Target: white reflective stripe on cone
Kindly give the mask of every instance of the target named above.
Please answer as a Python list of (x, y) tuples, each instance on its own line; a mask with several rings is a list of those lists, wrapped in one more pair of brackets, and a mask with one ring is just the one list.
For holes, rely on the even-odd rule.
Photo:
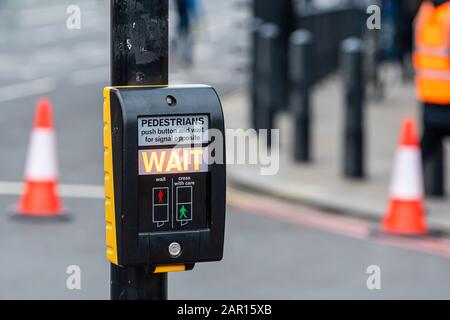
[(32, 131), (27, 158), (25, 173), (25, 179), (32, 181), (56, 181), (58, 174), (56, 152), (56, 143), (54, 131), (53, 129), (47, 129), (37, 128)]
[(417, 200), (423, 197), (423, 185), (422, 162), (419, 148), (413, 147), (400, 147), (396, 154), (393, 171), (394, 169), (393, 176), (391, 183), (391, 198), (406, 200)]

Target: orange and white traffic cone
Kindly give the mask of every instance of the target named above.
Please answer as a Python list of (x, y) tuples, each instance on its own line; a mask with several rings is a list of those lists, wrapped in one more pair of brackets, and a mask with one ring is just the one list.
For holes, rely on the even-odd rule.
[(415, 120), (412, 118), (406, 118), (403, 123), (400, 145), (397, 151), (394, 165), (390, 191), (390, 200), (387, 212), (382, 224), (382, 231), (391, 234), (415, 236), (424, 235), (428, 233), (428, 228), (425, 217), (422, 164), (419, 142)]
[(16, 208), (16, 216), (22, 217), (43, 218), (61, 218), (63, 215), (63, 207), (57, 191), (58, 181), (58, 176), (56, 146), (55, 134), (53, 125), (52, 106), (49, 99), (45, 98), (38, 101), (30, 143), (27, 156), (25, 172), (25, 185), (23, 193), (19, 202)]

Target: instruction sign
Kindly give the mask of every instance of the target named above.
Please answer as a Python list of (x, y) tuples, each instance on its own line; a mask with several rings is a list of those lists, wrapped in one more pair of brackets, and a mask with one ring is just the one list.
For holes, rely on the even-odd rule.
[(143, 117), (138, 119), (138, 142), (140, 147), (155, 146), (163, 146), (183, 144), (204, 144), (209, 142), (208, 132), (209, 126), (209, 119), (207, 115), (195, 115), (191, 116), (170, 116), (148, 117)]

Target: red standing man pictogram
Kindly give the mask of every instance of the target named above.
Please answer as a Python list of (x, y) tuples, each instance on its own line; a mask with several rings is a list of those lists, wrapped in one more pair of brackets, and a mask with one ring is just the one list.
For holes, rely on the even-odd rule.
[(164, 192), (161, 190), (159, 190), (157, 194), (158, 202), (159, 204), (163, 204), (164, 202)]

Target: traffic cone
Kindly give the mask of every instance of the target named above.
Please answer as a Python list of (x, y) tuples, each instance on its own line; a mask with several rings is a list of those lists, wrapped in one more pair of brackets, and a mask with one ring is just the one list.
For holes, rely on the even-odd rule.
[(396, 154), (390, 191), (390, 199), (388, 209), (385, 217), (382, 223), (382, 231), (386, 233), (392, 234), (414, 236), (424, 235), (428, 233), (428, 228), (425, 217), (423, 183), (422, 163), (418, 137), (415, 120), (409, 117), (403, 121), (400, 145)]
[(57, 191), (58, 182), (57, 161), (55, 134), (53, 125), (52, 106), (49, 98), (44, 98), (38, 101), (36, 111), (32, 133), (27, 156), (25, 171), (25, 185), (23, 193), (16, 208), (16, 216), (32, 218), (61, 218), (63, 215), (63, 207)]

